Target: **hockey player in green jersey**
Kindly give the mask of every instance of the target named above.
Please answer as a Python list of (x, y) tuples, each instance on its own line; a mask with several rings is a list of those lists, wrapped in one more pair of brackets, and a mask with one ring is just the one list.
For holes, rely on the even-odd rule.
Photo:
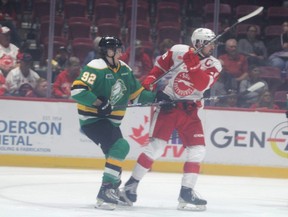
[(129, 66), (119, 59), (122, 54), (122, 43), (117, 37), (103, 37), (99, 43), (101, 58), (90, 61), (83, 69), (79, 76), (72, 84), (71, 93), (72, 98), (78, 103), (77, 107), (80, 121), (81, 128), (87, 137), (100, 146), (105, 156), (106, 160), (102, 181), (102, 185), (97, 196), (97, 200), (96, 207), (103, 208), (114, 209), (121, 201), (119, 200), (118, 189), (121, 183), (121, 174), (122, 168), (121, 166), (129, 151), (129, 144), (123, 137), (120, 128), (121, 120), (123, 119), (127, 106), (129, 102), (146, 104), (144, 103), (154, 102), (155, 94), (149, 91), (145, 90), (134, 76), (133, 72)]

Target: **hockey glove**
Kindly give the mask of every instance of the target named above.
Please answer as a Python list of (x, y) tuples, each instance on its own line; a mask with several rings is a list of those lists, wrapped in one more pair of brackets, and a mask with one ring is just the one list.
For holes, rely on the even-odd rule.
[(111, 108), (110, 100), (103, 96), (100, 96), (97, 98), (103, 102), (98, 106), (96, 106), (98, 113), (99, 116), (102, 117), (108, 116), (112, 111), (112, 106)]
[(171, 100), (169, 96), (162, 91), (158, 91), (155, 98), (157, 103), (158, 101), (161, 108), (161, 110), (166, 111), (166, 112), (171, 110), (174, 106), (174, 104), (172, 100)]
[(198, 55), (194, 53), (194, 51), (190, 49), (189, 51), (184, 54), (183, 59), (183, 60), (187, 67), (187, 69), (189, 72), (194, 70), (198, 70), (196, 69), (200, 68), (200, 62), (199, 57)]
[(148, 75), (150, 76), (147, 76), (145, 80), (142, 82), (142, 86), (147, 90), (151, 90), (150, 91), (156, 88), (154, 87), (157, 85), (155, 85), (151, 87), (151, 85), (156, 79), (156, 77), (152, 75)]

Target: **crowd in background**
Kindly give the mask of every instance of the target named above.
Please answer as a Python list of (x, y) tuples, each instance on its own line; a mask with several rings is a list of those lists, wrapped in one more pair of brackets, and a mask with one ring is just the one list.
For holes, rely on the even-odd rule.
[[(282, 33), (268, 40), (262, 38), (261, 32), (256, 24), (248, 25), (244, 36), (240, 37), (236, 36), (231, 33), (224, 37), (224, 41), (218, 46), (218, 57), (223, 65), (223, 69), (220, 78), (211, 90), (204, 96), (212, 98), (204, 102), (206, 106), (253, 108), (261, 107), (275, 109), (287, 109), (288, 75), (288, 20), (285, 21), (278, 24), (282, 26)], [(98, 57), (98, 45), (101, 35), (94, 36), (93, 41), (93, 45), (83, 61), (72, 52), (70, 46), (62, 46), (58, 47), (52, 61), (52, 85), (51, 92), (47, 94), (49, 84), (47, 83), (46, 74), (36, 69), (34, 63), (35, 55), (29, 52), (27, 45), (29, 34), (25, 38), (21, 38), (18, 30), (19, 26), (19, 21), (17, 17), (17, 1), (0, 0), (0, 9), (0, 96), (41, 97), (45, 97), (48, 95), (54, 98), (70, 99), (70, 88), (73, 81), (77, 76), (82, 68), (91, 60)], [(154, 46), (153, 52), (150, 52), (146, 49), (145, 42), (137, 39), (135, 42), (135, 59), (132, 68), (137, 78), (141, 81), (145, 75), (149, 72), (157, 58), (163, 54), (175, 44), (182, 40), (175, 41), (167, 36), (164, 40), (158, 41)], [(127, 43), (125, 51), (121, 59), (130, 65), (130, 43)], [(256, 91), (251, 92), (247, 94), (247, 89), (258, 82), (262, 82), (265, 85)], [(165, 84), (165, 78), (157, 85), (160, 90)], [(182, 1), (193, 5), (195, 1)]]

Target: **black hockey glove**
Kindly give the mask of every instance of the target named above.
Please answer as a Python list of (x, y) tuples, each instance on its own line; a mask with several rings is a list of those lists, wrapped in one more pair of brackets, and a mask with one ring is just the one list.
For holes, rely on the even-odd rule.
[(102, 117), (108, 116), (112, 111), (112, 106), (111, 108), (110, 100), (109, 100), (105, 97), (104, 96), (100, 96), (97, 98), (103, 102), (98, 106), (96, 106), (98, 113), (99, 116)]
[(161, 110), (165, 111), (169, 111), (174, 107), (174, 103), (173, 102), (167, 94), (166, 94), (162, 91), (158, 91), (156, 95), (156, 102), (159, 102), (159, 104), (161, 108)]

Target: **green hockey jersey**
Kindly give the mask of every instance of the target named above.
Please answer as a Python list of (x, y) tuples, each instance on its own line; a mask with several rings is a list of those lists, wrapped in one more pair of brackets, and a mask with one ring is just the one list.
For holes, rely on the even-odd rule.
[(137, 103), (146, 103), (153, 102), (155, 97), (155, 93), (145, 90), (134, 76), (131, 68), (127, 64), (120, 60), (117, 68), (110, 68), (103, 59), (94, 59), (85, 66), (80, 74), (73, 83), (71, 89), (71, 96), (77, 103), (78, 112), (81, 126), (83, 125), (95, 122), (101, 118), (98, 115), (96, 107), (92, 105), (96, 100), (98, 96), (103, 96), (110, 100), (112, 107), (112, 112), (106, 118), (116, 125), (120, 125), (126, 111), (126, 107), (132, 100), (137, 101)]

